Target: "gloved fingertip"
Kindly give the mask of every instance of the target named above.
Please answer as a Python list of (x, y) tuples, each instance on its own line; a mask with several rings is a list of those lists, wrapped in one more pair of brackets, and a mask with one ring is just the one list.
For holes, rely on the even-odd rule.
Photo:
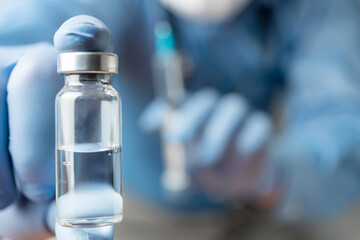
[(236, 149), (237, 153), (245, 159), (254, 153), (262, 147), (271, 135), (272, 129), (272, 123), (270, 118), (267, 114), (260, 112), (255, 112), (248, 118), (242, 129), (238, 135), (235, 141)]
[(39, 184), (31, 183), (29, 183), (22, 186), (22, 191), (27, 198), (35, 202), (46, 202), (51, 199), (55, 196), (55, 187), (51, 185)]
[(216, 164), (216, 162), (220, 160), (222, 155), (224, 155), (227, 148), (228, 144), (232, 138), (233, 134), (238, 127), (242, 122), (248, 110), (248, 105), (246, 101), (243, 97), (238, 94), (228, 94), (221, 99), (218, 103), (209, 120), (204, 129), (204, 133), (201, 139), (200, 144), (201, 157), (200, 158), (203, 165), (207, 166)]
[(156, 99), (148, 105), (142, 113), (139, 119), (139, 125), (141, 129), (147, 132), (151, 132), (158, 131), (161, 127), (163, 123), (165, 117), (170, 107), (164, 100), (160, 99)]
[(110, 226), (95, 228), (72, 228), (64, 227), (58, 224), (56, 224), (55, 230), (57, 239), (59, 240), (78, 239), (99, 240), (113, 240), (114, 234), (114, 226)]
[[(95, 236), (97, 237), (93, 239), (101, 239), (105, 240), (109, 239), (109, 240), (114, 238), (114, 226), (112, 225), (110, 226), (100, 227), (98, 228), (86, 229), (88, 236)], [(88, 238), (91, 239), (93, 238)]]
[(202, 153), (201, 158), (201, 165), (206, 166), (210, 166), (215, 164), (217, 160), (218, 159), (220, 158), (219, 154), (220, 152), (219, 150), (211, 146), (202, 144), (201, 149)]
[(58, 51), (94, 51), (111, 52), (113, 45), (111, 33), (107, 27), (103, 22), (96, 18), (90, 16), (84, 15), (80, 15), (69, 19), (58, 29), (54, 36), (54, 44)]

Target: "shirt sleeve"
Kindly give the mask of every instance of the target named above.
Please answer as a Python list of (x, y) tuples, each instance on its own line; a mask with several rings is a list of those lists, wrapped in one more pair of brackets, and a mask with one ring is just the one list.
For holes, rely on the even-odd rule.
[(276, 18), (278, 25), (284, 51), (282, 60), (286, 83), (286, 93), (284, 99), (284, 125), (277, 142), (273, 147), (270, 162), (284, 191), (283, 198), (275, 213), (279, 219), (289, 221), (313, 220), (337, 216), (359, 197), (360, 189), (360, 161), (358, 151), (360, 140), (360, 50), (359, 2), (355, 0), (300, 0), (296, 1), (283, 1), (277, 10)]

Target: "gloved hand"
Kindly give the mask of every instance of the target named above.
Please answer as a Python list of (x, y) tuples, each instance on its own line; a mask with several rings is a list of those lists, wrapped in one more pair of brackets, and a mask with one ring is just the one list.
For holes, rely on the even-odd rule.
[(260, 185), (263, 170), (265, 166), (264, 155), (267, 143), (271, 135), (272, 125), (270, 118), (266, 113), (252, 109), (248, 102), (240, 94), (234, 93), (223, 96), (213, 89), (203, 89), (188, 95), (182, 105), (178, 108), (176, 116), (164, 125), (164, 121), (171, 110), (170, 106), (162, 99), (156, 99), (145, 109), (140, 119), (140, 126), (145, 130), (150, 132), (161, 131), (165, 141), (183, 142), (186, 146), (187, 167), (193, 174), (193, 182), (198, 185), (214, 200), (223, 201), (244, 199), (248, 200), (262, 194), (262, 191), (267, 191), (265, 187)]
[[(58, 51), (108, 51), (111, 47), (111, 36), (109, 31), (103, 23), (96, 19), (88, 16), (78, 16), (67, 21), (58, 31), (55, 37), (55, 43), (57, 50), (51, 45), (47, 43), (41, 43), (18, 47), (0, 47), (0, 210), (0, 236), (15, 239), (27, 240), (36, 239), (45, 239), (50, 236), (55, 229), (55, 215), (53, 198), (55, 194), (54, 135), (54, 103), (56, 95), (63, 85), (62, 77), (56, 73), (56, 58)], [(73, 229), (56, 226), (57, 239), (113, 239), (113, 226), (94, 229)]]

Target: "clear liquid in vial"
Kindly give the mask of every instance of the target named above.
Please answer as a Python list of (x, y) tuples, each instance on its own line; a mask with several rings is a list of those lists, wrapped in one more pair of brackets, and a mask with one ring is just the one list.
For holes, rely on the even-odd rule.
[(122, 151), (121, 146), (104, 149), (97, 144), (79, 144), (69, 147), (63, 147), (57, 150), (57, 179), (59, 179), (57, 183), (57, 222), (61, 225), (71, 227), (94, 227), (110, 225), (121, 221), (123, 216), (123, 202), (121, 194), (122, 168)]

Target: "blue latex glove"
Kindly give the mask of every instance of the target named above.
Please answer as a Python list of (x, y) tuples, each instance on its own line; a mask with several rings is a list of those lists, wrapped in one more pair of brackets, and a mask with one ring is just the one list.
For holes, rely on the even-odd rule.
[[(63, 85), (62, 77), (56, 73), (56, 61), (57, 51), (52, 45), (45, 43), (41, 43), (20, 47), (0, 47), (0, 177), (0, 209), (0, 236), (16, 239), (44, 239), (50, 236), (55, 229), (55, 212), (52, 203), (55, 193), (54, 138), (54, 103), (56, 95)], [(103, 23), (96, 19), (88, 16), (79, 16), (68, 21), (61, 27), (55, 37), (55, 43), (59, 50), (76, 51), (108, 51), (111, 47), (111, 39), (110, 32)], [(56, 226), (56, 234), (58, 239), (113, 239), (113, 226), (95, 229), (72, 229)]]
[(262, 170), (262, 153), (271, 134), (272, 126), (269, 116), (262, 112), (253, 110), (242, 96), (236, 93), (221, 96), (214, 89), (204, 89), (188, 95), (186, 99), (179, 109), (177, 115), (164, 125), (165, 119), (171, 108), (167, 103), (160, 99), (153, 101), (145, 110), (140, 120), (141, 127), (150, 132), (162, 130), (164, 141), (184, 142), (187, 147), (186, 155), (189, 168), (194, 174), (195, 183), (200, 185), (214, 200), (224, 200), (244, 198), (255, 194), (260, 188), (258, 178)]

